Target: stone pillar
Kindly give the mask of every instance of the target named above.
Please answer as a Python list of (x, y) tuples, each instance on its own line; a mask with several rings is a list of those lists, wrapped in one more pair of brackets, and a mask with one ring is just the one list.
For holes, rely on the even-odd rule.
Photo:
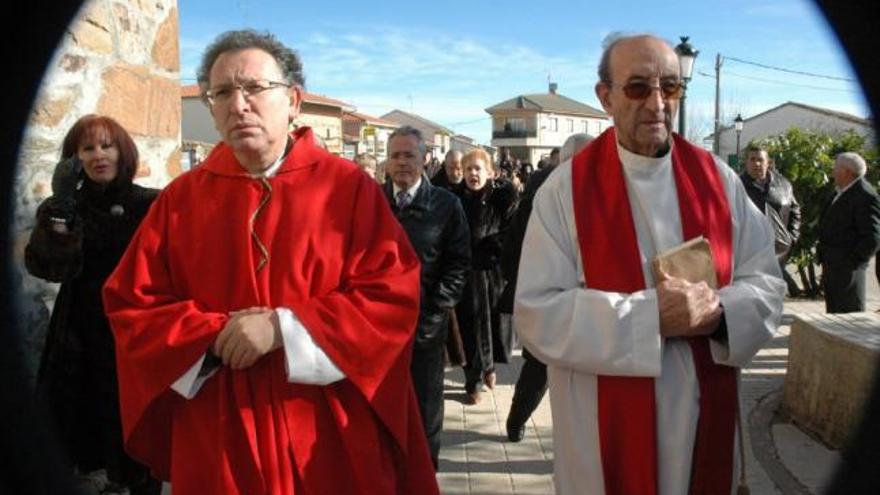
[(51, 194), (51, 175), (58, 160), (63, 136), (78, 118), (90, 113), (112, 116), (132, 135), (138, 147), (140, 158), (136, 182), (149, 187), (161, 187), (180, 172), (180, 130), (181, 114), (179, 72), (179, 37), (177, 0), (89, 0), (72, 22), (47, 70), (25, 134), (18, 165), (15, 228), (14, 262), (20, 270), (21, 306), (25, 313), (26, 351), (33, 365), (37, 362), (48, 321), (47, 316), (57, 291), (57, 285), (46, 283), (26, 273), (23, 263), (23, 251), (33, 226), (36, 207)]

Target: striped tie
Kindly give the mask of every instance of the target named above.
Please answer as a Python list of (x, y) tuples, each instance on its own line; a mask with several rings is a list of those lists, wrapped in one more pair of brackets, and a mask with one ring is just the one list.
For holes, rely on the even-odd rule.
[(410, 194), (406, 191), (399, 191), (397, 194), (397, 205), (400, 210), (404, 209), (410, 203), (411, 199)]

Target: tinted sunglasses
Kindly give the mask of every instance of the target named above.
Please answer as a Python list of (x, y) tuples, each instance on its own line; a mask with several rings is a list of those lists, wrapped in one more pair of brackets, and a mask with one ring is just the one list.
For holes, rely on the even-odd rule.
[(623, 85), (610, 82), (606, 83), (613, 87), (618, 87), (622, 89), (626, 97), (632, 100), (644, 100), (648, 98), (655, 89), (660, 91), (663, 99), (672, 100), (676, 100), (682, 97), (684, 90), (683, 84), (679, 81), (667, 81), (661, 82), (659, 86), (653, 86), (645, 82), (636, 81)]

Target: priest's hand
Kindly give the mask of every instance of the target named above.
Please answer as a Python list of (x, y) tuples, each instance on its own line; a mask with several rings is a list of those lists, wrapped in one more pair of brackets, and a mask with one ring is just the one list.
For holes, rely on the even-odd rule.
[(656, 288), (660, 317), (660, 334), (665, 337), (680, 337), (708, 335), (715, 331), (719, 324), (723, 313), (718, 293), (704, 282), (692, 283), (684, 279), (670, 276), (665, 273), (661, 273)]
[(266, 354), (281, 347), (283, 343), (277, 313), (273, 309), (256, 307), (230, 313), (230, 318), (218, 336), (212, 348), (213, 353), (221, 358), (224, 364), (236, 370), (240, 370), (250, 367)]

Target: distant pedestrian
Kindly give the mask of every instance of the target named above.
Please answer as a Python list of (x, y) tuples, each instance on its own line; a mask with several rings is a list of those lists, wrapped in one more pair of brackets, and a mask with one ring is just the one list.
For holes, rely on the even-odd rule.
[(799, 292), (797, 285), (785, 268), (794, 246), (800, 235), (801, 213), (800, 206), (795, 197), (791, 183), (775, 169), (766, 149), (756, 144), (751, 144), (745, 149), (746, 161), (746, 170), (739, 176), (750, 199), (767, 218), (774, 231), (776, 255), (790, 294), (794, 296)]
[(445, 157), (442, 169), (435, 174), (431, 181), (434, 186), (440, 187), (449, 190), (459, 187), (463, 187), (463, 175), (462, 162), (463, 152), (456, 150), (450, 150)]
[(865, 180), (866, 162), (858, 153), (846, 152), (838, 155), (832, 172), (836, 194), (823, 211), (819, 225), (818, 257), (822, 265), (822, 277), (827, 313), (861, 312), (865, 310), (866, 286), (866, 269), (870, 260), (880, 248), (880, 199), (872, 186)]
[(424, 166), (420, 159), (425, 147), (422, 135), (418, 129), (406, 126), (397, 129), (390, 135), (388, 145), (389, 161), (387, 170), (390, 179), (383, 188), (394, 214), (404, 229), (421, 262), (421, 300), (410, 369), (424, 428), (435, 469), (438, 465), (444, 410), (444, 357), (448, 328), (448, 316), (459, 301), (471, 264), (470, 240), (467, 221), (458, 198), (449, 191), (431, 184), (423, 174)]
[[(501, 312), (512, 313), (522, 245), (531, 211), (534, 197), (539, 188), (553, 171), (556, 165), (552, 163), (534, 173), (526, 185), (507, 235), (502, 256), (502, 267), (508, 283), (502, 296)], [(513, 398), (506, 422), (507, 438), (515, 443), (521, 441), (524, 435), (526, 422), (540, 403), (547, 390), (547, 367), (523, 346), (523, 364), (515, 386)], [(594, 138), (590, 135), (581, 133), (569, 136), (563, 145), (558, 156), (560, 162), (568, 161)], [(539, 260), (529, 260), (526, 262), (539, 262)]]
[(461, 330), (467, 361), (465, 368), (465, 388), (470, 404), (480, 402), (483, 383), (492, 390), (496, 381), (495, 362), (508, 363), (513, 342), (513, 335), (510, 321), (502, 321), (498, 305), (505, 283), (500, 264), (500, 259), (507, 228), (516, 206), (517, 194), (512, 184), (507, 180), (494, 178), (494, 169), (488, 153), (481, 149), (474, 149), (463, 156), (465, 187), (458, 193), (468, 221), (471, 237), (472, 269), (467, 280), (461, 301), (456, 307), (457, 319)]

